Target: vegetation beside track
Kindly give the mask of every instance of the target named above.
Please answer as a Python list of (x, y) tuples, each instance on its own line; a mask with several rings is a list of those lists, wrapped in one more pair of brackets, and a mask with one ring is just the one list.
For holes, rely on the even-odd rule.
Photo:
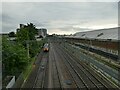
[(17, 32), (15, 36), (16, 36), (16, 39), (14, 40), (9, 40), (9, 36), (8, 35), (4, 36), (2, 36), (2, 61), (3, 69), (2, 67), (3, 75), (3, 81), (5, 77), (6, 79), (6, 76), (15, 76), (17, 79), (22, 72), (23, 74), (24, 79), (26, 79), (29, 75), (30, 71), (31, 72), (33, 65), (33, 64), (36, 59), (37, 58), (35, 58), (37, 54), (41, 51), (43, 44), (48, 40), (45, 38), (41, 38), (40, 42), (39, 40), (38, 42), (35, 38), (35, 36), (37, 32), (35, 25), (34, 26), (32, 23), (28, 24), (27, 23), (26, 27), (22, 28)]

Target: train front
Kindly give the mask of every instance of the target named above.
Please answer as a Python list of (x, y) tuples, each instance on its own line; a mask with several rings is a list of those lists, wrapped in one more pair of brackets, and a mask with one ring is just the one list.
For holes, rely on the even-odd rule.
[(50, 51), (49, 50), (49, 47), (47, 43), (44, 45), (43, 51), (46, 52)]

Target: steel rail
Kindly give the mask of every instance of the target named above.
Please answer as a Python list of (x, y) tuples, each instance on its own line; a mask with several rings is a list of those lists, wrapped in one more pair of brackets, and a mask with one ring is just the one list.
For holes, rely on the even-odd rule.
[[(44, 78), (43, 78), (45, 74), (46, 66), (46, 64), (44, 65), (45, 67), (43, 69), (44, 71), (42, 73), (41, 71), (42, 67), (41, 69), (41, 66), (40, 66), (39, 67), (36, 78), (35, 79), (34, 86), (33, 84), (33, 89), (36, 88), (37, 83), (40, 72), (41, 72), (41, 74), (43, 75), (41, 75), (42, 77), (42, 82), (41, 80), (40, 85), (41, 83), (40, 88), (43, 88), (44, 87), (43, 83), (44, 85)], [(44, 55), (45, 57), (45, 53), (44, 53), (41, 59), (40, 65), (43, 64), (41, 63), (45, 61), (44, 60), (43, 58), (45, 58)]]
[[(45, 67), (45, 71), (44, 69), (42, 80), (43, 78), (41, 88), (42, 88), (46, 87), (44, 86), (46, 81), (45, 82), (45, 78), (47, 75), (47, 71), (46, 73), (48, 62), (48, 56), (46, 57), (47, 59), (46, 58), (47, 61)], [(49, 54), (48, 53), (48, 55), (49, 55)]]
[(55, 66), (57, 73), (58, 79), (60, 84), (60, 88), (62, 88), (63, 87), (62, 82), (60, 78), (59, 71), (57, 65), (57, 61), (56, 63), (54, 51), (52, 51), (53, 53), (52, 54), (54, 63), (55, 61)]
[[(75, 62), (77, 62), (90, 73), (93, 77), (103, 85), (106, 89), (111, 88), (109, 87), (108, 87), (104, 84), (102, 83), (105, 81), (100, 81), (98, 78), (97, 79), (95, 75), (92, 75), (94, 74), (90, 72), (87, 68), (87, 65), (86, 67), (81, 64), (78, 60), (78, 59), (73, 56), (74, 59), (78, 61)], [(72, 54), (68, 53), (70, 54), (70, 58)]]
[(67, 59), (67, 61), (71, 67), (77, 75), (79, 78), (83, 83), (87, 89), (89, 89), (87, 85), (84, 81), (82, 77), (81, 77), (76, 69), (74, 69), (74, 67)]
[[(67, 71), (73, 79), (73, 81), (78, 89), (79, 88), (81, 87), (78, 85), (77, 84), (75, 78), (72, 74), (74, 72), (70, 71), (70, 70), (68, 66), (67, 64), (66, 66), (66, 64), (62, 58), (63, 58), (60, 53), (58, 52), (56, 53), (58, 53), (60, 57), (62, 57), (61, 60), (62, 61), (63, 61), (65, 66), (68, 68)], [(56, 51), (58, 49), (54, 47)]]
[[(72, 65), (70, 65), (71, 63), (69, 64), (69, 62), (66, 62), (67, 59), (64, 57), (66, 60), (63, 60), (65, 62), (66, 67), (68, 67), (69, 69), (68, 69), (74, 81), (75, 82), (78, 88), (85, 88), (85, 87), (88, 87), (83, 80), (81, 80), (82, 81), (82, 83), (85, 87), (80, 87), (81, 85), (79, 85), (79, 83), (77, 83), (78, 81), (75, 78), (74, 76), (77, 75), (77, 76), (79, 79), (82, 79), (82, 78), (80, 78), (78, 74), (77, 71), (75, 71)], [(58, 54), (62, 57), (63, 55), (61, 55), (61, 53)], [(74, 72), (74, 75), (73, 75), (73, 72)], [(72, 69), (70, 70), (70, 68)], [(71, 70), (73, 70), (73, 72)], [(68, 65), (69, 64), (69, 66)], [(69, 67), (69, 66), (71, 66)], [(68, 64), (67, 64), (68, 63)]]

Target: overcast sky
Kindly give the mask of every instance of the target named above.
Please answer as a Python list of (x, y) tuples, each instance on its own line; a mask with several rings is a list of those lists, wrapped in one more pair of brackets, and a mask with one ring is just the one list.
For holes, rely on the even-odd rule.
[(48, 29), (48, 33), (50, 34), (54, 33), (59, 34), (73, 34), (77, 32), (85, 31), (89, 30), (105, 28), (117, 27), (118, 25), (118, 3), (116, 2), (75, 2), (3, 2), (2, 5), (2, 12), (0, 12), (2, 16), (2, 20), (0, 23), (2, 23), (2, 32), (7, 33), (5, 32), (16, 31), (16, 28), (18, 28), (20, 23), (25, 24), (30, 22), (36, 25), (37, 29), (38, 28), (44, 27)]

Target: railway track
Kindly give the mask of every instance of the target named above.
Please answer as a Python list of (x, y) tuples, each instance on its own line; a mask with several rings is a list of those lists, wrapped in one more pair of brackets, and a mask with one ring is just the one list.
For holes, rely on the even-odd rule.
[[(79, 49), (77, 50), (77, 48), (71, 48), (71, 45), (68, 45), (68, 48), (71, 49), (71, 51), (73, 51), (76, 53), (71, 53), (69, 49), (68, 53), (69, 52), (70, 53), (75, 55), (78, 59), (83, 61), (84, 60), (88, 63), (90, 63), (94, 65), (108, 75), (113, 78), (114, 81), (115, 79), (115, 82), (119, 82), (119, 76), (118, 78), (119, 74), (119, 68), (118, 66), (116, 67), (115, 65), (115, 68), (118, 68), (118, 69), (116, 69), (112, 68), (112, 65), (109, 66), (109, 65), (103, 63), (98, 61), (97, 59), (96, 61), (96, 57), (95, 59), (93, 54), (93, 57), (88, 55), (86, 51), (86, 53), (80, 52), (79, 53)], [(74, 46), (73, 45), (73, 47), (74, 47)], [(67, 47), (66, 46), (66, 48), (67, 48)], [(76, 50), (76, 51), (75, 51), (75, 50)]]
[[(53, 47), (50, 47), (50, 52), (49, 56), (50, 54), (49, 59), (50, 62), (49, 63), (51, 62), (51, 68), (48, 69), (52, 69), (49, 71), (52, 71), (48, 73), (51, 74), (49, 73), (53, 74), (49, 76), (52, 76), (49, 78), (51, 82), (49, 82), (51, 86), (50, 86), (48, 87), (55, 88), (61, 88), (60, 77), (58, 71), (58, 70), (55, 59), (53, 51), (52, 52)], [(51, 84), (52, 84), (53, 85), (51, 85)]]
[[(99, 89), (99, 88), (103, 88), (102, 84), (100, 83), (93, 76), (92, 77), (90, 73), (89, 73), (85, 70), (86, 69), (80, 66), (80, 65), (78, 65), (78, 63), (75, 62), (76, 63), (68, 61), (69, 64), (71, 64), (72, 67), (75, 67), (74, 65), (72, 65), (73, 63), (77, 65), (75, 70), (80, 70), (79, 74), (81, 74), (81, 78), (83, 78), (84, 79), (84, 83), (86, 83), (87, 88), (98, 88)], [(87, 78), (86, 80), (85, 78)], [(85, 82), (88, 81), (88, 82)], [(77, 68), (79, 68), (77, 69)], [(82, 73), (82, 74), (81, 73)]]
[[(67, 61), (66, 65), (69, 64), (70, 64), (70, 65), (75, 72), (79, 77), (80, 79), (77, 80), (81, 80), (85, 87), (85, 88), (89, 89), (90, 88), (96, 88), (96, 84), (86, 75), (84, 71), (82, 71), (82, 69), (78, 67), (77, 63), (71, 62), (71, 59), (70, 58), (66, 58), (67, 57), (64, 53), (63, 55), (65, 56), (63, 57), (67, 59), (64, 61)], [(80, 84), (82, 83), (77, 83)], [(60, 51), (60, 50), (59, 49), (59, 51)]]
[[(55, 54), (53, 56), (55, 56), (55, 59), (54, 58), (58, 72), (58, 75), (59, 75), (60, 83), (61, 84), (61, 88), (76, 88), (76, 85), (75, 82), (73, 81), (73, 79), (68, 71), (68, 70), (65, 64), (64, 64), (64, 62), (62, 61), (62, 58), (58, 55), (58, 53), (56, 53), (55, 49), (53, 49), (53, 53)], [(55, 48), (55, 47), (54, 47)]]
[[(44, 52), (41, 58), (40, 57), (40, 62), (38, 64), (38, 70), (35, 77), (34, 76), (34, 81), (31, 77), (31, 80), (33, 80), (33, 82), (29, 82), (27, 83), (32, 83), (31, 86), (33, 90), (36, 88), (58, 88), (62, 89), (66, 88), (77, 89), (75, 88), (79, 89), (90, 90), (90, 89), (104, 90), (102, 89), (107, 90), (113, 88), (115, 88), (106, 80), (105, 80), (101, 77), (88, 66), (75, 57), (63, 47), (58, 43), (50, 43), (50, 45), (49, 54), (48, 52)], [(48, 57), (49, 55), (49, 59)]]
[[(79, 88), (86, 88), (87, 90), (87, 85), (85, 84), (83, 80), (79, 75), (78, 73), (70, 64), (66, 63), (66, 61), (64, 57), (59, 53), (59, 55), (63, 58), (61, 60), (63, 61), (68, 69), (68, 70), (72, 77), (78, 89)], [(56, 50), (58, 49), (56, 48), (55, 48)]]
[[(79, 62), (81, 61), (75, 61), (79, 59), (77, 59), (72, 57), (73, 56), (67, 53), (64, 53), (67, 51), (61, 51), (61, 53), (59, 49), (59, 55), (64, 56), (65, 59), (66, 58), (66, 60), (64, 61), (67, 61), (69, 63), (76, 73), (78, 73), (78, 77), (79, 76), (84, 80), (82, 80), (87, 88), (94, 88), (101, 89), (105, 88), (103, 89), (114, 88), (104, 80), (101, 80), (103, 79), (99, 77), (97, 76), (99, 75), (95, 74), (96, 73), (91, 70), (88, 69), (90, 68), (86, 66), (82, 63)], [(60, 47), (56, 47), (59, 48), (60, 50)], [(67, 58), (65, 57), (69, 57), (70, 58)], [(58, 46), (57, 44), (56, 46)], [(67, 63), (66, 65), (68, 65)]]
[(48, 53), (44, 52), (44, 53), (41, 60), (40, 66), (38, 70), (37, 75), (35, 79), (34, 86), (33, 84), (33, 88), (43, 88), (47, 87), (48, 82), (47, 84), (48, 80), (47, 82), (48, 78), (48, 71), (47, 73), (48, 69)]
[(38, 69), (40, 66), (39, 66), (41, 62), (42, 57), (44, 53), (42, 52), (40, 53), (39, 53), (34, 64), (35, 64), (35, 66), (32, 70), (29, 76), (25, 82), (23, 84), (21, 88), (33, 88), (33, 84), (35, 81), (37, 75)]

